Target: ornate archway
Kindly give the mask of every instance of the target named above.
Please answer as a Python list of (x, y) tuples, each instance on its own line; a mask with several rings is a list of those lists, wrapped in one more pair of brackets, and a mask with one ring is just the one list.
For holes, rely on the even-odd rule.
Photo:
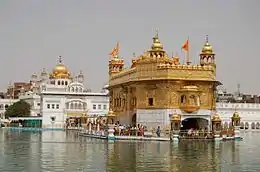
[(188, 130), (192, 128), (195, 129), (207, 129), (207, 128), (209, 124), (208, 120), (204, 118), (184, 118), (186, 119), (182, 120), (182, 123), (181, 130)]

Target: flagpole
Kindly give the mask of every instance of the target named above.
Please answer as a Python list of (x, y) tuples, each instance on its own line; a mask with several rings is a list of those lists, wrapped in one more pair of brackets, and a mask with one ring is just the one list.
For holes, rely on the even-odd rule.
[(190, 65), (191, 64), (190, 59), (190, 52), (189, 54), (190, 48), (190, 44), (189, 35), (188, 38), (188, 47), (187, 51), (188, 49), (186, 57), (187, 59), (187, 65)]

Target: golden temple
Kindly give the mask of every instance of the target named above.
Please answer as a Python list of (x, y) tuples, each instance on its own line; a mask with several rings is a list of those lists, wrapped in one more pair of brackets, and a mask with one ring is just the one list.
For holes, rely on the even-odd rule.
[[(113, 57), (109, 60), (109, 84), (108, 88), (110, 95), (110, 108), (115, 112), (117, 119), (120, 123), (129, 124), (141, 123), (148, 125), (161, 125), (168, 128), (169, 126), (169, 115), (175, 111), (182, 116), (182, 119), (197, 116), (204, 118), (210, 121), (211, 111), (215, 109), (216, 105), (215, 94), (215, 89), (218, 83), (216, 80), (216, 71), (215, 54), (212, 47), (209, 43), (207, 36), (203, 47), (199, 56), (200, 60), (200, 64), (191, 64), (187, 54), (187, 60), (185, 64), (180, 63), (179, 57), (175, 56), (171, 57), (165, 52), (163, 45), (160, 40), (157, 32), (153, 38), (153, 42), (150, 49), (139, 56), (132, 59), (132, 63), (130, 68), (125, 68), (124, 62), (123, 58), (119, 56), (119, 45), (113, 51), (110, 55)], [(188, 39), (184, 49), (188, 51)]]

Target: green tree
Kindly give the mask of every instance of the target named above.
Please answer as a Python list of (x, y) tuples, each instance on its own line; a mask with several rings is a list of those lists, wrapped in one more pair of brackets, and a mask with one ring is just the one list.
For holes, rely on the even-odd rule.
[(8, 107), (5, 113), (5, 117), (7, 118), (8, 117), (26, 117), (30, 116), (31, 108), (30, 104), (23, 100), (19, 100), (21, 101), (16, 102)]

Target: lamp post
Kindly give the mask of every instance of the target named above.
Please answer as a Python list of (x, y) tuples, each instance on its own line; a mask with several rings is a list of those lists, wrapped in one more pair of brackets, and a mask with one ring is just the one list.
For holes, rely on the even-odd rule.
[(240, 134), (240, 123), (241, 117), (240, 117), (238, 112), (235, 111), (231, 119), (232, 121), (232, 125), (234, 128), (234, 135), (235, 139), (241, 139)]
[(212, 118), (212, 129), (214, 136), (215, 141), (217, 141), (221, 140), (220, 136), (221, 130), (221, 120), (219, 114), (215, 113)]
[(107, 122), (108, 136), (108, 140), (115, 140), (115, 138), (114, 131), (115, 133), (114, 127), (115, 127), (114, 123), (116, 115), (115, 114), (111, 109), (108, 113), (107, 118)]
[(181, 124), (181, 119), (180, 115), (175, 112), (171, 117), (171, 134), (172, 132), (171, 136), (171, 140), (174, 141), (179, 141), (179, 135)]
[(55, 116), (51, 116), (50, 119), (51, 119), (52, 129), (53, 131), (53, 126), (55, 122), (56, 117)]

